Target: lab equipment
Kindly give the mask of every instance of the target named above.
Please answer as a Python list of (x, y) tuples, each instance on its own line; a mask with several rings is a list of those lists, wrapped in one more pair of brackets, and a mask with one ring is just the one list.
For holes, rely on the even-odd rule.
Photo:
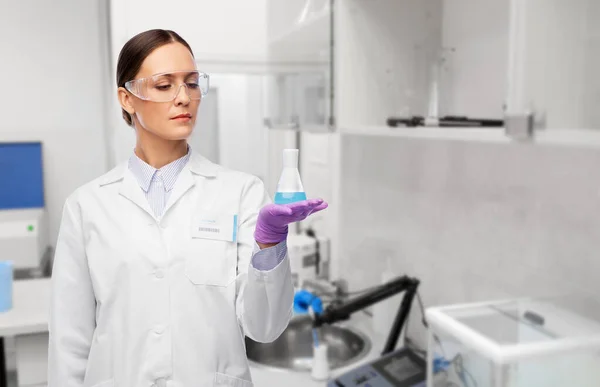
[(343, 374), (330, 381), (327, 386), (332, 387), (365, 387), (369, 386), (374, 387), (426, 387), (426, 371), (427, 369), (425, 360), (412, 350), (407, 348), (401, 348), (366, 364), (362, 365)]
[(310, 313), (319, 314), (323, 311), (321, 298), (314, 294), (305, 290), (300, 290), (295, 293), (294, 298), (294, 305), (293, 303), (294, 312), (300, 314), (305, 314)]
[(317, 327), (327, 324), (332, 324), (336, 322), (346, 320), (354, 313), (402, 292), (406, 292), (399, 307), (397, 314), (381, 355), (386, 355), (395, 349), (399, 338), (401, 334), (408, 316), (413, 301), (416, 295), (420, 280), (406, 276), (402, 276), (394, 279), (383, 285), (379, 286), (356, 297), (347, 301), (335, 304), (331, 304), (320, 314), (315, 315), (314, 326)]
[(322, 343), (319, 345), (313, 345), (313, 360), (311, 373), (311, 377), (316, 380), (320, 381), (327, 380), (330, 375), (330, 370), (328, 358), (328, 346), (326, 343)]
[(352, 313), (380, 302), (405, 291), (392, 327), (380, 358), (351, 370), (330, 381), (327, 387), (344, 387), (357, 386), (364, 387), (368, 386), (375, 387), (425, 387), (426, 383), (425, 379), (427, 366), (424, 359), (409, 348), (401, 348), (396, 350), (397, 343), (405, 323), (420, 282), (418, 279), (405, 276), (400, 276), (360, 296), (339, 305), (329, 305), (322, 314), (315, 316), (315, 325), (330, 324), (348, 318)]
[(0, 261), (0, 313), (8, 311), (12, 309), (13, 293), (13, 263), (10, 261)]
[(176, 71), (157, 74), (146, 78), (131, 80), (125, 83), (125, 88), (134, 95), (143, 100), (155, 102), (169, 102), (175, 99), (180, 91), (181, 87), (185, 87), (188, 97), (193, 100), (199, 100), (208, 93), (209, 87), (209, 75), (198, 71)]
[(289, 234), (287, 240), (288, 254), (290, 261), (292, 277), (295, 288), (298, 288), (307, 280), (315, 279), (317, 271), (317, 240), (308, 236), (300, 234)]
[(42, 144), (38, 142), (23, 142), (19, 143), (0, 143), (0, 181), (7, 182), (0, 191), (0, 250), (3, 254), (2, 258), (8, 257), (14, 263), (14, 270), (40, 267), (43, 258), (48, 249), (49, 241), (47, 212), (45, 208), (42, 159)]
[(538, 299), (520, 299), (428, 308), (426, 314), (429, 325), (428, 372), (428, 387), (440, 386), (432, 381), (436, 371), (442, 366), (447, 385), (466, 387), (525, 387), (536, 386), (553, 387), (566, 386), (589, 387), (600, 385), (600, 369), (597, 364), (600, 351), (600, 320), (596, 314), (599, 309), (595, 301), (583, 298), (570, 297)]
[(317, 234), (311, 226), (309, 226), (302, 232), (306, 235), (316, 240), (316, 265), (315, 269), (316, 273), (316, 278), (328, 280), (330, 276), (330, 248), (331, 244), (329, 238), (325, 236)]
[[(248, 361), (253, 364), (279, 371), (292, 371), (304, 373), (309, 376), (312, 369), (314, 334), (313, 317), (306, 315), (297, 315), (292, 318), (288, 326), (280, 336), (272, 342), (260, 343), (246, 337), (245, 342)], [(357, 364), (370, 354), (372, 346), (371, 339), (359, 330), (348, 325), (342, 326), (335, 324), (318, 328), (318, 341), (319, 345), (326, 343), (328, 347), (328, 362), (331, 370), (339, 370), (353, 364)]]
[(288, 225), (292, 223), (302, 221), (312, 214), (327, 208), (328, 204), (321, 199), (311, 199), (306, 201), (292, 203), (284, 205), (270, 204), (263, 206), (259, 213), (255, 228), (254, 237), (257, 242), (266, 244), (271, 243), (278, 243), (285, 240), (288, 235)]
[(274, 199), (275, 204), (286, 204), (304, 200), (307, 199), (298, 169), (298, 163), (299, 149), (283, 149), (283, 169), (278, 182), (277, 189)]
[[(326, 342), (321, 342), (319, 338), (319, 328), (313, 327), (312, 329), (313, 343), (313, 356), (311, 372), (312, 378), (316, 380), (328, 380), (330, 369), (327, 354), (328, 347)], [(294, 297), (294, 312), (297, 314), (309, 314), (312, 318), (323, 311), (321, 298), (311, 292), (304, 290), (299, 290)]]

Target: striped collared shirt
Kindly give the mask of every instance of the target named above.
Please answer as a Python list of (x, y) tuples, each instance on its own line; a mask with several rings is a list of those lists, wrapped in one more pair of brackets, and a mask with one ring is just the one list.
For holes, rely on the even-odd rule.
[(190, 150), (188, 146), (188, 153), (184, 156), (166, 165), (159, 169), (154, 168), (142, 160), (134, 153), (129, 160), (128, 166), (144, 192), (152, 211), (157, 218), (162, 217), (166, 205), (176, 181), (180, 173), (189, 161), (190, 155)]

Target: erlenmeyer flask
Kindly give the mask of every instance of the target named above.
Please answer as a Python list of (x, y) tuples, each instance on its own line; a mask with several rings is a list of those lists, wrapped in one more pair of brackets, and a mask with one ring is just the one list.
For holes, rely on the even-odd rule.
[(283, 169), (279, 179), (275, 196), (274, 201), (277, 204), (286, 204), (304, 200), (307, 199), (298, 169), (298, 161), (299, 149), (283, 149)]

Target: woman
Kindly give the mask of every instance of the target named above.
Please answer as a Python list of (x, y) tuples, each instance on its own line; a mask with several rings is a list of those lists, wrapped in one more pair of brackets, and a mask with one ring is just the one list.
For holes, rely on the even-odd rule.
[(287, 226), (327, 207), (325, 201), (314, 199), (287, 205), (271, 205), (262, 182), (256, 177), (216, 165), (190, 150), (187, 141), (193, 129), (200, 102), (208, 87), (207, 76), (197, 71), (192, 51), (187, 43), (173, 31), (152, 30), (137, 35), (125, 44), (119, 56), (117, 70), (118, 95), (125, 121), (135, 128), (137, 140), (134, 152), (128, 162), (76, 190), (66, 201), (55, 254), (50, 328), (49, 387), (133, 387), (252, 386), (245, 352), (244, 335), (260, 342), (268, 342), (277, 338), (287, 326), (291, 316), (293, 289), (286, 246)]

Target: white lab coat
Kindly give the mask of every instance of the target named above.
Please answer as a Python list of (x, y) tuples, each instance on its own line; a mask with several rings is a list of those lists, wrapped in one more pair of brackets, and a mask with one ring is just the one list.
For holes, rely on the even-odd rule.
[[(257, 250), (253, 235), (259, 209), (270, 201), (263, 184), (257, 177), (220, 167), (195, 153), (177, 179), (161, 221), (155, 220), (142, 190), (125, 163), (75, 191), (66, 201), (56, 249), (52, 286), (49, 355), (49, 387), (188, 387), (219, 386), (252, 387), (244, 342), (245, 335), (259, 342), (273, 341), (284, 331), (292, 315), (293, 289), (288, 256), (271, 271), (260, 271), (251, 266), (250, 259)], [(237, 243), (192, 237), (191, 231), (199, 217), (207, 213), (230, 216), (238, 214)]]

